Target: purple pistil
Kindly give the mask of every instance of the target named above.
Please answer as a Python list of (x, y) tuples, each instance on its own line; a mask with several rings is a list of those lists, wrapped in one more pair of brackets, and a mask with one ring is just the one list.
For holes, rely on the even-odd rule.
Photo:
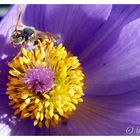
[(29, 89), (34, 92), (37, 93), (42, 93), (50, 91), (53, 86), (54, 72), (48, 68), (45, 68), (41, 66), (41, 67), (32, 68), (28, 68), (27, 71), (27, 72), (24, 77), (24, 81), (27, 85), (28, 89)]

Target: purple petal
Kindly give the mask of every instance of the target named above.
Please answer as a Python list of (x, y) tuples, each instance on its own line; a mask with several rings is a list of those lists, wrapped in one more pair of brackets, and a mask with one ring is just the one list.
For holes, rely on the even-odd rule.
[(26, 25), (29, 25), (34, 27), (39, 30), (46, 31), (47, 31), (61, 35), (62, 42), (64, 42), (64, 45), (75, 54), (77, 55), (84, 50), (91, 41), (92, 41), (93, 37), (100, 26), (108, 19), (112, 6), (110, 5), (28, 5), (26, 9), (25, 14), (23, 18)]
[[(106, 36), (107, 37), (102, 36), (104, 39), (100, 42), (96, 42), (95, 40), (95, 46), (89, 50), (89, 47), (81, 57), (84, 65), (84, 70), (86, 74), (87, 78), (86, 76), (87, 82), (86, 80), (87, 88), (87, 93), (99, 95), (104, 95), (119, 94), (131, 92), (140, 88), (139, 82), (140, 80), (140, 60), (139, 62), (140, 51), (139, 47), (140, 41), (140, 21), (137, 14), (134, 12), (131, 17), (128, 16), (131, 12), (137, 8), (133, 7), (129, 7), (125, 6), (125, 10), (123, 9), (126, 13), (119, 17), (117, 22), (119, 23), (117, 24), (113, 25), (106, 31), (108, 32)], [(140, 7), (135, 11), (140, 14)], [(122, 23), (119, 22), (119, 18), (121, 20), (123, 19)], [(130, 17), (126, 20), (125, 18), (126, 16)], [(126, 10), (128, 7), (128, 11)], [(96, 43), (98, 43), (97, 47)], [(109, 20), (108, 23), (109, 25)], [(120, 26), (118, 25), (121, 24)], [(87, 55), (86, 57), (84, 56)]]
[[(138, 91), (131, 94), (126, 95), (104, 96), (89, 96), (85, 97), (84, 103), (80, 104), (78, 108), (70, 120), (68, 120), (67, 124), (63, 124), (58, 126), (58, 127), (50, 129), (51, 133), (51, 135), (139, 135), (136, 131), (137, 127), (139, 127), (140, 129), (140, 117), (139, 119), (140, 111), (140, 101), (139, 103), (140, 97), (140, 91)], [(132, 127), (136, 130), (132, 132), (130, 133), (127, 129), (129, 128), (128, 127)]]

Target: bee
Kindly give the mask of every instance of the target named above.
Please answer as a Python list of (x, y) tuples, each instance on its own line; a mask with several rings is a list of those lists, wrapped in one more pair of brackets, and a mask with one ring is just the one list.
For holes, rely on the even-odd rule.
[(50, 44), (51, 42), (55, 42), (59, 40), (59, 37), (53, 34), (52, 33), (39, 31), (32, 27), (23, 25), (19, 25), (20, 18), (22, 13), (22, 7), (20, 7), (20, 11), (18, 17), (15, 27), (14, 31), (12, 33), (10, 38), (11, 42), (14, 47), (20, 46), (24, 46), (26, 50), (28, 50), (35, 49), (38, 45), (40, 40), (41, 41), (45, 41), (47, 43), (45, 44)]

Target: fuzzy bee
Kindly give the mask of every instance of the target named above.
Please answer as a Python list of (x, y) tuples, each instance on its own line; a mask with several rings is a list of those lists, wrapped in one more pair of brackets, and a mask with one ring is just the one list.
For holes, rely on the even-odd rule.
[(17, 21), (15, 27), (15, 28), (11, 35), (10, 40), (14, 47), (20, 46), (24, 46), (26, 50), (28, 50), (35, 49), (37, 46), (38, 42), (44, 40), (42, 41), (46, 41), (46, 44), (48, 44), (52, 42), (55, 42), (59, 40), (59, 37), (51, 33), (47, 32), (43, 32), (39, 31), (32, 27), (23, 25), (19, 25), (19, 23), (22, 11), (22, 8), (20, 8), (20, 10)]

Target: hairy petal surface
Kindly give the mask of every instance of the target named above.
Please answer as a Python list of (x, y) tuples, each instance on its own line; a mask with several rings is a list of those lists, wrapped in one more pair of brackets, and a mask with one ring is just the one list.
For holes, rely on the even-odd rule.
[[(140, 41), (140, 20), (139, 18), (133, 21), (132, 21), (127, 24), (122, 28), (116, 41), (112, 46), (109, 45), (109, 41), (108, 44), (107, 42), (109, 49), (104, 50), (104, 52), (101, 51), (101, 48), (96, 54), (94, 58), (94, 54), (91, 59), (91, 56), (88, 64), (84, 63), (85, 72), (87, 76), (88, 81), (87, 79), (86, 83), (88, 87), (87, 93), (91, 94), (104, 95), (120, 94), (125, 93), (131, 92), (140, 88), (139, 82), (140, 80), (140, 70), (139, 72), (140, 67), (140, 63), (139, 59), (140, 53), (139, 47)], [(111, 41), (111, 36), (109, 40)]]

